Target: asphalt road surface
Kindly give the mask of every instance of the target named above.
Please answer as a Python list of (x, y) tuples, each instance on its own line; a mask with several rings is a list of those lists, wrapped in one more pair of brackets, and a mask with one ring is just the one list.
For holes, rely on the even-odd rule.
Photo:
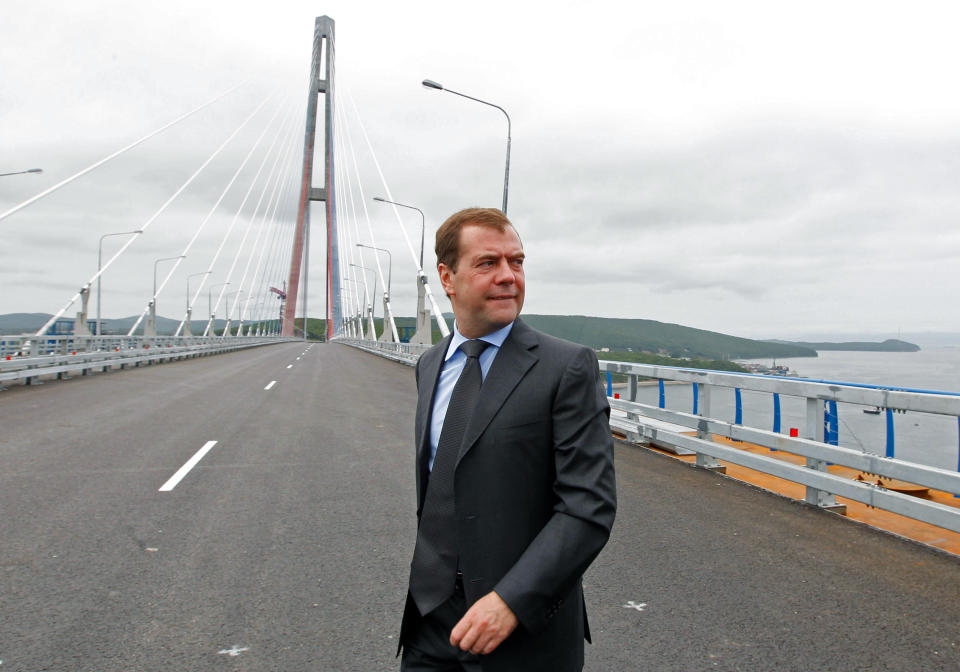
[[(412, 369), (341, 345), (287, 343), (212, 357), (6, 389), (0, 396), (0, 671), (397, 671), (396, 639), (415, 527), (412, 438), (415, 388)], [(617, 445), (619, 512), (611, 541), (584, 579), (595, 645), (587, 647), (587, 670), (960, 670), (960, 563), (957, 559), (626, 445)]]

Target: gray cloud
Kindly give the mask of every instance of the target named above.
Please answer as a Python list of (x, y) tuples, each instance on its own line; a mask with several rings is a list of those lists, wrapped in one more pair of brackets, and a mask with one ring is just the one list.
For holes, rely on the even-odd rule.
[[(951, 127), (960, 103), (947, 88), (949, 58), (924, 61), (924, 39), (899, 53), (900, 65), (881, 48), (885, 38), (901, 37), (902, 18), (876, 7), (873, 34), (841, 29), (857, 25), (858, 16), (836, 8), (834, 25), (849, 38), (842, 44), (810, 18), (798, 16), (798, 31), (822, 46), (811, 55), (762, 8), (698, 6), (695, 22), (679, 10), (644, 4), (633, 9), (518, 6), (497, 3), (471, 12), (441, 4), (364, 7), (333, 1), (325, 10), (337, 20), (337, 75), (342, 131), (349, 125), (377, 243), (392, 250), (396, 312), (412, 315), (415, 296), (413, 263), (391, 210), (369, 200), (388, 193), (426, 213), (426, 267), (433, 269), (432, 234), (447, 215), (465, 205), (500, 205), (506, 124), (499, 111), (418, 86), (424, 76), (505, 106), (514, 120), (509, 209), (528, 250), (528, 311), (654, 318), (729, 332), (769, 336), (780, 330), (912, 323), (960, 331), (960, 319), (943, 311), (958, 289), (949, 267), (959, 256), (957, 179), (960, 137)], [(279, 95), (105, 276), (111, 315), (139, 312), (149, 293), (154, 259), (180, 253), (281, 99), (301, 125), (314, 8), (302, 2), (262, 9), (253, 5), (100, 2), (69, 5), (41, 1), (10, 4), (0, 35), (0, 60), (22, 66), (8, 69), (0, 96), (0, 145), (11, 170), (42, 165), (45, 175), (0, 179), (0, 209), (15, 204), (247, 77), (251, 82), (224, 101), (0, 225), (0, 312), (56, 310), (95, 269), (97, 240), (104, 233), (138, 228), (266, 95), (279, 86)], [(187, 276), (207, 268), (260, 158), (257, 154), (172, 280), (160, 306), (182, 304)], [(315, 208), (311, 264), (312, 314), (322, 314), (322, 214)], [(270, 233), (264, 244), (274, 262), (267, 283), (282, 282), (290, 235)], [(343, 183), (339, 203), (345, 245), (370, 241), (366, 219), (352, 224)], [(253, 206), (248, 204), (209, 282), (222, 282)], [(359, 129), (362, 119), (389, 185), (381, 185)], [(291, 165), (300, 161), (302, 130), (290, 130)], [(419, 216), (404, 211), (404, 226), (417, 246)], [(337, 160), (344, 180), (352, 158), (346, 145)], [(580, 59), (569, 56), (571, 34), (579, 35)], [(373, 266), (373, 256), (356, 251), (355, 262)], [(233, 281), (238, 283), (248, 252), (242, 255)]]

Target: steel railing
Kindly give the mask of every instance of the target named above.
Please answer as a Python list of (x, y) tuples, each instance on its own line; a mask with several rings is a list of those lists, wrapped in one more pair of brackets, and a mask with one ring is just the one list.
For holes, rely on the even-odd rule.
[(0, 337), (0, 383), (19, 380), (31, 385), (41, 376), (55, 375), (58, 379), (72, 373), (83, 375), (96, 370), (104, 371), (116, 367), (122, 368), (216, 354), (298, 339), (275, 337), (238, 336), (188, 337), (159, 336), (153, 337), (131, 336), (79, 336), (65, 335), (51, 336), (21, 335), (16, 336), (4, 335)]
[[(682, 368), (609, 361), (599, 361), (600, 371), (608, 373), (608, 396), (610, 373), (626, 376), (625, 399), (611, 398), (611, 429), (637, 443), (652, 443), (678, 453), (694, 454), (697, 466), (721, 469), (721, 460), (806, 486), (805, 502), (826, 508), (837, 507), (836, 495), (960, 533), (960, 508), (898, 492), (867, 480), (857, 480), (829, 472), (829, 465), (839, 465), (870, 475), (904, 482), (960, 496), (960, 473), (893, 457), (892, 412), (913, 411), (960, 418), (960, 395), (951, 393)], [(829, 404), (841, 403), (881, 410), (887, 414), (887, 456), (837, 445), (826, 436)], [(769, 394), (773, 401), (775, 420), (772, 431), (718, 419), (712, 411), (720, 391), (736, 392), (738, 420), (740, 418), (740, 390)], [(429, 346), (338, 338), (338, 342), (412, 365)], [(779, 432), (779, 396), (803, 398), (806, 416), (802, 435), (792, 436)], [(665, 408), (662, 381), (692, 385), (694, 413)], [(728, 443), (713, 440), (718, 436), (800, 456), (805, 464), (799, 464), (740, 449)], [(661, 388), (659, 405), (636, 402), (640, 379), (659, 381)]]
[[(960, 418), (960, 395), (941, 392), (713, 371), (607, 361), (600, 361), (600, 371), (627, 376), (626, 399), (610, 399), (611, 407), (619, 412), (611, 418), (611, 427), (632, 441), (652, 443), (696, 455), (697, 466), (719, 468), (721, 460), (806, 486), (805, 502), (824, 507), (836, 506), (835, 495), (960, 532), (960, 509), (895, 491), (866, 480), (856, 480), (828, 472), (828, 465), (839, 465), (873, 475), (960, 495), (960, 474), (949, 470), (840, 446), (824, 440), (828, 404), (842, 403), (884, 410), (889, 415), (896, 411), (914, 411)], [(775, 407), (779, 413), (779, 395), (805, 399), (806, 416), (803, 436), (788, 436), (777, 431), (761, 429), (716, 418), (712, 410), (717, 394), (722, 390), (762, 392), (775, 397)], [(694, 385), (695, 413), (666, 409), (661, 393), (659, 405), (635, 402), (640, 378)], [(715, 435), (801, 456), (806, 464), (795, 464), (773, 457), (746, 451), (729, 444), (712, 440)], [(887, 432), (893, 432), (893, 423), (887, 423)]]
[(342, 337), (337, 337), (332, 341), (368, 351), (386, 358), (413, 366), (422, 354), (432, 346), (429, 345), (421, 345), (405, 343), (385, 342)]

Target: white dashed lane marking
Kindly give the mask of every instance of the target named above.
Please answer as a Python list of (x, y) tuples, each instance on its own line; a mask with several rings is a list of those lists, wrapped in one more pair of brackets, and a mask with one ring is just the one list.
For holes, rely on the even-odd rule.
[(271, 381), (267, 386), (265, 386), (264, 390), (269, 390), (278, 382), (274, 380), (275, 381)]
[(213, 440), (208, 442), (196, 453), (165, 483), (159, 489), (160, 492), (165, 492), (172, 491), (177, 485), (207, 453), (213, 447), (217, 444), (217, 441)]
[(241, 654), (241, 653), (249, 650), (249, 647), (241, 647), (238, 645), (234, 645), (229, 649), (225, 649), (218, 651), (218, 655), (222, 655), (226, 654), (232, 657), (235, 657)]

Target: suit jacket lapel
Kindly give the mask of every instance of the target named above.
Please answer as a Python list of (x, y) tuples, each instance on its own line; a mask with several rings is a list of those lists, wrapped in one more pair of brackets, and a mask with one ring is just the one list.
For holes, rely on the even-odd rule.
[(464, 439), (457, 458), (457, 465), (474, 445), (513, 390), (539, 358), (532, 350), (538, 345), (536, 334), (518, 318), (496, 356), (483, 384), (479, 400), (465, 432)]
[(434, 347), (422, 356), (419, 373), (419, 383), (416, 425), (418, 432), (416, 439), (416, 449), (418, 508), (422, 507), (425, 488), (425, 477), (428, 459), (430, 442), (430, 429), (432, 410), (437, 384), (444, 361), (444, 357), (453, 335), (449, 335)]

